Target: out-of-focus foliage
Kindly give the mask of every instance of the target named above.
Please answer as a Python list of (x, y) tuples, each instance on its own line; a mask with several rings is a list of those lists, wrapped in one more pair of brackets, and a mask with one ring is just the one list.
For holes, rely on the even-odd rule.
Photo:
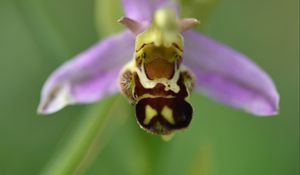
[[(183, 17), (196, 17), (203, 21), (206, 34), (223, 42), (248, 55), (271, 75), (277, 86), (281, 96), (280, 115), (269, 118), (259, 118), (215, 103), (195, 93), (192, 99), (195, 110), (195, 116), (189, 129), (176, 135), (170, 142), (164, 142), (159, 137), (148, 134), (141, 130), (136, 123), (132, 107), (121, 97), (113, 97), (93, 105), (75, 106), (69, 107), (56, 114), (45, 117), (36, 115), (36, 109), (42, 84), (50, 73), (60, 64), (91, 45), (110, 32), (122, 29), (118, 23), (112, 24), (122, 13), (119, 2), (115, 1), (73, 0), (26, 0), (0, 0), (0, 7), (0, 124), (0, 174), (11, 175), (24, 174), (29, 175), (47, 171), (58, 171), (52, 161), (58, 160), (68, 165), (68, 156), (73, 155), (72, 151), (63, 151), (67, 148), (76, 149), (76, 137), (81, 151), (85, 151), (86, 146), (90, 152), (75, 153), (76, 160), (71, 160), (80, 166), (75, 172), (84, 172), (89, 175), (98, 174), (160, 174), (240, 175), (262, 174), (266, 175), (299, 174), (299, 13), (298, 0), (264, 0), (243, 1), (233, 0), (220, 1), (214, 9), (209, 5), (205, 6), (205, 2), (214, 4), (216, 1), (203, 0), (183, 1)], [(85, 122), (93, 119), (98, 114), (111, 119), (97, 130), (82, 129)], [(111, 3), (107, 8), (99, 7), (100, 2)], [(80, 139), (84, 134), (97, 137)], [(94, 120), (100, 123), (92, 126), (102, 126), (101, 120)], [(78, 156), (87, 156), (80, 162)], [(113, 113), (107, 112), (108, 108), (113, 108)], [(207, 14), (211, 15), (208, 19)]]
[[(121, 1), (111, 1), (95, 0), (95, 11), (96, 19), (95, 17), (96, 29), (100, 36), (104, 36), (109, 35), (125, 29), (121, 24), (116, 24), (117, 20), (124, 15), (122, 9), (122, 5)], [(217, 6), (220, 0), (178, 0), (180, 7), (180, 16), (183, 18), (187, 18), (189, 17), (198, 19), (202, 24), (197, 26), (198, 29), (202, 29), (204, 24), (206, 24), (209, 22), (210, 18)]]

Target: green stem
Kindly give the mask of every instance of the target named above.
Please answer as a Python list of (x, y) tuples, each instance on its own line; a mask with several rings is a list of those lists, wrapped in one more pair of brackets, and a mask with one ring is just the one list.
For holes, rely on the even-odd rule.
[(113, 111), (120, 107), (120, 98), (115, 98), (115, 97), (104, 101), (94, 109), (91, 110), (88, 114), (83, 116), (76, 126), (72, 129), (72, 133), (70, 133), (65, 137), (66, 139), (65, 143), (59, 147), (59, 149), (52, 159), (43, 170), (41, 174), (44, 175), (59, 175), (78, 174), (82, 174), (88, 168), (90, 164), (98, 154), (103, 146), (107, 139), (107, 133), (104, 135), (103, 131), (108, 123), (112, 116)]

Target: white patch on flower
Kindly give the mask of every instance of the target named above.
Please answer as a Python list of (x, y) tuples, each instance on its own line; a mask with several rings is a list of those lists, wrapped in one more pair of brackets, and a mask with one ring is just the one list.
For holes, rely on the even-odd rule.
[(44, 92), (47, 92), (47, 95), (42, 95), (43, 99), (42, 97), (40, 104), (38, 108), (38, 113), (49, 114), (57, 111), (69, 104), (72, 104), (72, 102), (70, 94), (70, 89), (68, 85), (64, 85), (60, 84), (53, 87), (45, 87)]
[(164, 85), (165, 87), (165, 91), (171, 90), (176, 93), (178, 93), (180, 89), (180, 88), (177, 84), (178, 78), (179, 80), (180, 71), (175, 71), (175, 73), (172, 79), (160, 78), (161, 79), (150, 80), (148, 79), (144, 69), (144, 66), (142, 66), (140, 71), (138, 68), (135, 68), (135, 70), (139, 77), (141, 81), (140, 82), (143, 86), (144, 87), (148, 89), (154, 88), (159, 83)]

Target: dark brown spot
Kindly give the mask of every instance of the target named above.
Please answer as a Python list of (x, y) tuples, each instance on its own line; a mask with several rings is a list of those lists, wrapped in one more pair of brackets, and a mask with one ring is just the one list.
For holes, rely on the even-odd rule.
[[(147, 98), (140, 100), (136, 106), (136, 117), (138, 122), (141, 127), (150, 132), (155, 134), (164, 135), (169, 134), (174, 131), (177, 130), (183, 129), (189, 126), (190, 122), (191, 122), (193, 110), (191, 105), (183, 99), (177, 98), (165, 98), (162, 97), (158, 98)], [(147, 124), (144, 123), (145, 117), (145, 109), (148, 104), (150, 106), (157, 111), (157, 115), (153, 117), (149, 123)], [(166, 119), (161, 113), (162, 109), (166, 106), (172, 110), (172, 111), (174, 122), (173, 124), (167, 121)]]
[(172, 45), (182, 52), (183, 52), (183, 49), (179, 47), (180, 46), (175, 43), (172, 44)]
[[(145, 98), (141, 99), (136, 102), (136, 117), (139, 125), (147, 131), (153, 133), (163, 135), (168, 134), (176, 130), (184, 129), (184, 128), (188, 127), (192, 117), (193, 110), (191, 105), (186, 101), (186, 97), (188, 97), (188, 92), (189, 88), (187, 88), (185, 83), (185, 79), (189, 77), (186, 73), (181, 73), (177, 83), (179, 87), (179, 92), (175, 93), (174, 91), (170, 90), (165, 91), (165, 85), (159, 83), (153, 88), (145, 88), (141, 83), (137, 73), (134, 73), (133, 78), (135, 82), (134, 96), (138, 97), (137, 98), (147, 94), (154, 96), (153, 98)], [(148, 122), (144, 123), (145, 117), (145, 111), (147, 105), (154, 109), (158, 113)], [(167, 121), (165, 117), (161, 113), (164, 107), (168, 107), (172, 111), (174, 122)]]

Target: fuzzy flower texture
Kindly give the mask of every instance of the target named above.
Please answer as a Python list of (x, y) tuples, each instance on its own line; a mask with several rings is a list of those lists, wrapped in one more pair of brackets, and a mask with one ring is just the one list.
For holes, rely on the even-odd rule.
[(126, 26), (127, 30), (115, 35), (108, 37), (97, 43), (90, 48), (64, 64), (51, 74), (43, 87), (38, 112), (42, 114), (50, 114), (55, 112), (70, 104), (81, 104), (92, 103), (100, 100), (107, 96), (113, 95), (119, 92), (118, 82), (120, 73), (124, 66), (133, 59), (135, 51), (136, 37), (151, 27), (154, 15), (159, 9), (166, 8), (173, 9), (178, 26), (178, 31), (182, 34), (184, 42), (182, 60), (182, 65), (190, 70), (194, 75), (195, 80), (194, 87), (194, 91), (203, 94), (216, 101), (235, 108), (240, 109), (258, 116), (269, 116), (278, 114), (279, 95), (270, 77), (261, 69), (244, 55), (198, 32), (190, 29), (198, 23), (196, 19), (180, 19), (178, 12), (178, 5), (175, 1), (167, 0), (123, 0), (123, 5), (125, 16), (119, 22)]

